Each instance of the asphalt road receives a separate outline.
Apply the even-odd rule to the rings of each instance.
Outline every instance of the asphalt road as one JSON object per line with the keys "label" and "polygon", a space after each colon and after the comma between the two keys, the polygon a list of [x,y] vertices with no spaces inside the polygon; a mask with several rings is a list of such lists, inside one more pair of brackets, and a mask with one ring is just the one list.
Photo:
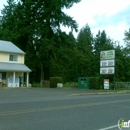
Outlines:
{"label": "asphalt road", "polygon": [[125,121],[130,120],[130,94],[121,94],[99,95],[93,95],[75,96],[75,93],[85,93],[87,90],[80,90],[48,89],[44,89],[38,88],[40,89],[0,89],[0,130],[119,130],[117,126],[118,120],[123,117]]}

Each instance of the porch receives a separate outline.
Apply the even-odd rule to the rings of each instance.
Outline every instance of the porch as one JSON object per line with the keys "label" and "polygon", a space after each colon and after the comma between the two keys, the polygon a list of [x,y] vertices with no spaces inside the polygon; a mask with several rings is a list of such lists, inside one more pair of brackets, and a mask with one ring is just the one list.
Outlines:
{"label": "porch", "polygon": [[31,71],[27,66],[23,64],[9,63],[4,63],[0,62],[0,87],[20,87],[24,86],[24,85],[28,87],[29,85],[29,72],[31,72]]}
{"label": "porch", "polygon": [[28,73],[18,72],[0,72],[0,87],[22,87],[27,86],[28,88],[29,84],[29,73],[27,72]]}

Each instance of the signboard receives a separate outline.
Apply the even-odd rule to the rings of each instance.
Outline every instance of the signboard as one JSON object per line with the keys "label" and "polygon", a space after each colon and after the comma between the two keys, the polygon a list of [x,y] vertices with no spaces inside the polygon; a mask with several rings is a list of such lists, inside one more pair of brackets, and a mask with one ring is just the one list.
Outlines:
{"label": "signboard", "polygon": [[109,50],[107,51],[101,51],[100,54],[100,58],[101,60],[110,59],[114,59],[115,57],[115,50]]}
{"label": "signboard", "polygon": [[2,73],[0,73],[0,82],[2,82]]}
{"label": "signboard", "polygon": [[114,70],[115,71],[114,67],[103,67],[105,68],[100,68],[100,74],[114,74]]}
{"label": "signboard", "polygon": [[104,67],[111,66],[109,67],[114,66],[115,66],[115,60],[114,59],[112,60],[101,60],[100,63],[100,67]]}
{"label": "signboard", "polygon": [[109,89],[109,79],[104,79],[104,89]]}

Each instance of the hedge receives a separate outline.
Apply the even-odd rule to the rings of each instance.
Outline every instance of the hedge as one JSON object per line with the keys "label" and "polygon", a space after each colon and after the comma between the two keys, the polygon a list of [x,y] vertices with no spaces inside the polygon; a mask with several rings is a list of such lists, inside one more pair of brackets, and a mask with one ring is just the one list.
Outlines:
{"label": "hedge", "polygon": [[89,80],[89,89],[100,89],[100,82],[99,77],[90,77]]}
{"label": "hedge", "polygon": [[63,83],[63,81],[62,77],[50,77],[50,87],[52,88],[56,88],[57,87],[57,83]]}

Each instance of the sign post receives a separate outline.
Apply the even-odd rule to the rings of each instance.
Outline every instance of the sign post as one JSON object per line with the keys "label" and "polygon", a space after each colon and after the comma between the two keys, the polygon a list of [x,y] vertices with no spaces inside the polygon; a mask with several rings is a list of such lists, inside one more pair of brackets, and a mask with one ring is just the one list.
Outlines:
{"label": "sign post", "polygon": [[[100,54],[100,74],[103,75],[114,75],[114,88],[115,86],[115,50],[109,50],[107,51],[101,51]],[[106,81],[106,79],[104,79],[104,83]],[[108,79],[107,79],[108,82],[110,80]],[[108,90],[110,88],[108,87],[107,87]],[[105,87],[104,85],[104,89],[106,89]],[[103,84],[106,85],[106,83]]]}
{"label": "sign post", "polygon": [[2,82],[2,73],[0,73],[0,82]]}

